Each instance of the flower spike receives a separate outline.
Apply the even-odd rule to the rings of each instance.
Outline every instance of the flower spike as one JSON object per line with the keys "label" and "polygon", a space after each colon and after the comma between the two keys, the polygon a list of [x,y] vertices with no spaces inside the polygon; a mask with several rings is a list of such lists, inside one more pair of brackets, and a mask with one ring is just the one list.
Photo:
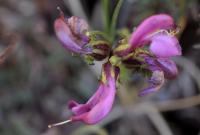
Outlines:
{"label": "flower spike", "polygon": [[[181,55],[182,53],[181,47],[178,40],[175,36],[179,30],[172,17],[166,14],[161,14],[150,16],[141,23],[132,34],[125,34],[117,43],[117,47],[111,45],[104,32],[94,31],[89,31],[89,27],[85,20],[75,16],[66,19],[62,11],[59,7],[57,8],[60,12],[60,17],[55,20],[54,27],[56,35],[65,48],[73,53],[79,54],[83,55],[87,63],[92,65],[95,59],[97,61],[105,59],[105,64],[102,65],[102,70],[100,83],[96,91],[90,99],[84,104],[77,103],[76,101],[72,100],[68,102],[68,107],[73,114],[68,120],[53,124],[48,126],[49,128],[65,124],[71,122],[80,121],[89,124],[96,124],[106,117],[111,110],[115,97],[116,91],[116,87],[120,72],[119,68],[124,67],[133,69],[135,72],[139,72],[148,77],[148,84],[150,85],[139,93],[140,96],[146,95],[159,90],[163,86],[165,79],[173,79],[178,75],[178,70],[175,63],[171,59],[171,57]],[[147,49],[146,45],[149,45]]]}

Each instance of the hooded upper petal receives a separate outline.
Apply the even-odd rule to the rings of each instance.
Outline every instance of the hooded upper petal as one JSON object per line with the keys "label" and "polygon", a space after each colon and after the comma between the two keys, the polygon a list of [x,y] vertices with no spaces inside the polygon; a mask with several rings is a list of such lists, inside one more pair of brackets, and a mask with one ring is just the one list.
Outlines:
{"label": "hooded upper petal", "polygon": [[148,36],[154,32],[164,29],[171,29],[175,27],[175,25],[172,17],[166,14],[157,14],[159,15],[155,15],[151,16],[144,20],[132,34],[130,38],[129,43],[133,49],[134,48],[139,47],[143,45],[143,43]]}
{"label": "hooded upper petal", "polygon": [[160,34],[153,36],[151,40],[152,40],[152,41],[150,45],[150,52],[151,52],[158,57],[164,58],[168,58],[168,57],[180,55],[182,54],[181,49],[181,48],[177,39],[178,38],[169,35],[163,34]]}
{"label": "hooded upper petal", "polygon": [[70,101],[69,106],[69,107],[72,111],[74,114],[71,118],[72,121],[82,121],[88,124],[94,124],[98,122],[104,118],[110,111],[112,107],[112,105],[114,101],[116,90],[116,81],[118,76],[119,70],[118,68],[111,66],[111,64],[110,63],[106,63],[105,65],[104,63],[102,74],[102,79],[98,88],[95,94],[90,98],[86,104],[79,104],[74,101]]}
{"label": "hooded upper petal", "polygon": [[119,56],[124,56],[128,54],[134,50],[135,48],[142,47],[146,44],[150,42],[151,36],[152,35],[156,32],[163,30],[174,29],[175,27],[176,26],[172,17],[166,14],[157,14],[159,15],[154,15],[149,17],[142,22],[131,35],[129,39],[128,44],[122,44],[122,45],[118,47],[120,51],[116,51],[116,54]]}
{"label": "hooded upper petal", "polygon": [[89,41],[89,38],[85,35],[85,31],[87,31],[88,27],[87,23],[82,19],[77,17],[73,16],[67,19],[65,19],[63,14],[62,11],[60,17],[55,20],[54,25],[55,32],[57,37],[64,47],[68,50],[75,53],[83,53],[88,54],[86,53],[91,53],[91,49],[85,46]]}

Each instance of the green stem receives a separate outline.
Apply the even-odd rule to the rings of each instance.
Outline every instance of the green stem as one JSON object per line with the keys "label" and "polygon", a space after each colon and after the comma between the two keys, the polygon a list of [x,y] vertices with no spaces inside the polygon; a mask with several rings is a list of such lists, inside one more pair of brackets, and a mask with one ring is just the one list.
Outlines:
{"label": "green stem", "polygon": [[104,23],[103,21],[104,26],[104,30],[107,35],[109,35],[109,27],[110,23],[109,16],[110,18],[109,13],[109,0],[102,0],[103,15],[103,19]]}
{"label": "green stem", "polygon": [[111,40],[112,39],[111,41],[113,41],[116,33],[116,30],[117,18],[119,14],[120,9],[122,5],[123,0],[119,0],[114,10],[111,22],[110,33],[111,38],[112,36]]}

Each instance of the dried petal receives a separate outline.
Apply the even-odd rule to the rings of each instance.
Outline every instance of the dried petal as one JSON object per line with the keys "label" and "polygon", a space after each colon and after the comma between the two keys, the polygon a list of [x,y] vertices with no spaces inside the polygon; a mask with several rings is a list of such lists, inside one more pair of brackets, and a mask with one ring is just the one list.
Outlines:
{"label": "dried petal", "polygon": [[139,96],[143,96],[147,94],[151,94],[150,93],[158,91],[163,85],[164,83],[164,75],[163,71],[162,71],[157,70],[153,72],[151,78],[149,80],[149,86],[143,90],[139,93]]}

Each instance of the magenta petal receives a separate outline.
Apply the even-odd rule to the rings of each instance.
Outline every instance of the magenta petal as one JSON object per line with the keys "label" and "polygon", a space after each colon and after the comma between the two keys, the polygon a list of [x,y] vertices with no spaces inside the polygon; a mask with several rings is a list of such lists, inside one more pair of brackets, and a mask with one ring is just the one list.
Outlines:
{"label": "magenta petal", "polygon": [[72,100],[68,102],[68,108],[70,109],[79,105],[76,101]]}
{"label": "magenta petal", "polygon": [[88,124],[94,124],[98,122],[104,118],[110,111],[112,107],[112,105],[114,101],[116,90],[116,81],[118,74],[119,73],[118,68],[111,66],[110,63],[106,63],[105,65],[104,63],[102,75],[104,76],[105,75],[106,82],[105,83],[103,79],[99,87],[94,95],[90,98],[86,104],[77,104],[76,102],[72,101],[69,103],[69,107],[72,111],[74,114],[71,118],[72,121],[82,121]]}
{"label": "magenta petal", "polygon": [[153,72],[151,78],[149,80],[149,86],[143,90],[139,93],[139,96],[143,96],[151,93],[154,92],[158,91],[163,85],[164,83],[164,75],[163,71],[161,71],[157,70]]}
{"label": "magenta petal", "polygon": [[163,70],[165,77],[165,78],[170,79],[172,79],[176,77],[178,73],[178,70],[176,65],[175,62],[167,58],[159,58],[158,60],[157,58],[158,66]]}
{"label": "magenta petal", "polygon": [[[89,40],[87,39],[86,41],[86,37],[83,33],[78,35],[77,29],[78,28],[74,29],[76,32],[75,34],[73,30],[71,27],[72,27],[71,25],[67,23],[67,20],[64,20],[64,17],[59,17],[61,18],[56,19],[54,23],[54,27],[56,35],[59,40],[66,49],[72,52],[77,53],[89,53],[91,52],[90,48],[84,48],[84,44],[85,46],[87,42],[85,42]],[[71,16],[70,20],[72,18]],[[82,19],[78,20],[81,21],[81,20]],[[80,27],[79,29],[81,29],[83,31]],[[81,24],[80,26],[82,26]]]}
{"label": "magenta petal", "polygon": [[99,87],[92,97],[88,100],[86,104],[79,104],[75,101],[72,101],[74,100],[69,101],[68,106],[69,110],[70,108],[72,112],[77,115],[78,113],[79,115],[89,111],[91,107],[92,109],[99,101],[99,96],[100,98],[102,94],[104,89],[103,90],[104,85],[100,85]]}
{"label": "magenta petal", "polygon": [[116,84],[111,84],[111,85],[110,87],[108,83],[108,85],[104,85],[103,89],[104,89],[102,94],[100,98],[99,96],[99,102],[93,107],[91,111],[89,111],[87,115],[85,115],[84,119],[83,117],[83,121],[89,124],[94,124],[98,122],[104,118],[110,111],[112,107],[112,105],[114,101],[116,90],[115,86],[111,86]]}
{"label": "magenta petal", "polygon": [[140,92],[139,93],[138,95],[140,96],[144,96],[154,92],[158,91],[158,88],[155,86],[148,86],[148,87],[144,89]]}
{"label": "magenta petal", "polygon": [[180,55],[182,54],[181,49],[181,48],[178,41],[176,37],[171,36],[163,34],[159,34],[152,37],[152,41],[150,47],[150,51],[155,55],[158,57],[166,58],[168,57]]}
{"label": "magenta petal", "polygon": [[71,109],[72,112],[76,115],[80,115],[84,113],[89,111],[91,106],[88,105],[90,104],[79,104],[75,101],[72,100],[68,102],[68,108]]}
{"label": "magenta petal", "polygon": [[72,108],[71,107],[71,111],[75,114],[73,115],[81,115],[91,110],[91,106],[90,106],[87,104],[80,104]]}
{"label": "magenta petal", "polygon": [[154,32],[155,32],[162,29],[171,29],[175,27],[175,25],[172,17],[168,15],[164,14],[160,14],[158,15],[154,15],[149,17],[142,22],[136,29],[132,34],[130,40],[129,39],[129,44],[130,44],[132,48],[136,48],[142,46],[144,41],[145,41],[145,38]]}

